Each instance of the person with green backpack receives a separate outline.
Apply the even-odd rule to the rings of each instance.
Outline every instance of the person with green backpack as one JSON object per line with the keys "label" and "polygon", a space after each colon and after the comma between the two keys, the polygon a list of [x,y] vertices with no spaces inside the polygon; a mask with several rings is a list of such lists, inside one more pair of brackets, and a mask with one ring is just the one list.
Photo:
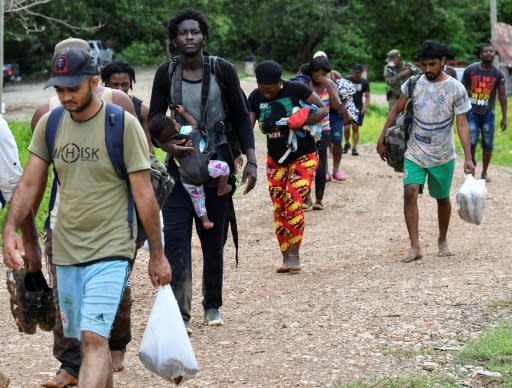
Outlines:
{"label": "person with green backpack", "polygon": [[[447,234],[451,213],[450,192],[456,159],[453,130],[454,120],[464,153],[463,169],[465,174],[473,173],[474,165],[471,157],[470,138],[466,113],[472,108],[466,90],[461,83],[442,71],[450,52],[447,46],[434,40],[427,40],[420,47],[417,55],[421,65],[422,76],[418,78],[411,97],[413,109],[412,127],[404,157],[404,214],[410,240],[410,250],[402,261],[406,263],[421,259],[423,255],[419,240],[418,223],[419,225],[418,197],[423,191],[426,178],[430,195],[437,200],[439,231],[438,242],[438,256],[451,256],[447,241]],[[395,122],[398,115],[404,110],[409,98],[407,94],[410,79],[402,85],[400,97],[388,116],[377,143],[377,152],[382,160],[386,160],[388,153],[384,140],[386,132]]]}

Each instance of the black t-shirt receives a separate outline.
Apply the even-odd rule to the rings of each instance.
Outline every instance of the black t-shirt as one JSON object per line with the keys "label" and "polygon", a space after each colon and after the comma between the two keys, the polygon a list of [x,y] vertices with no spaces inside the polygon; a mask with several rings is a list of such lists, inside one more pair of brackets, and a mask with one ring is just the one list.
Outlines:
{"label": "black t-shirt", "polygon": [[363,106],[363,97],[364,93],[368,92],[369,93],[370,92],[369,81],[363,78],[356,80],[352,77],[348,77],[347,79],[351,82],[352,82],[356,91],[356,93],[352,96],[355,105],[358,109],[360,112]]}
{"label": "black t-shirt", "polygon": [[[267,149],[268,154],[276,163],[288,149],[288,138],[290,129],[287,125],[279,126],[275,124],[278,120],[291,116],[293,107],[300,107],[299,100],[305,101],[311,96],[312,92],[308,87],[301,83],[290,81],[283,81],[283,87],[277,96],[272,100],[268,100],[263,97],[257,88],[249,95],[249,110],[255,114],[258,121],[260,130],[267,135]],[[312,136],[303,131],[297,131],[297,139],[298,146],[296,151],[290,153],[286,159],[281,164],[287,164],[301,156],[316,151],[315,142]]]}
{"label": "black t-shirt", "polygon": [[467,67],[463,73],[462,82],[466,89],[472,106],[471,112],[480,115],[484,115],[495,109],[495,102],[498,86],[504,83],[504,73],[493,65],[490,69],[481,69],[479,61]]}

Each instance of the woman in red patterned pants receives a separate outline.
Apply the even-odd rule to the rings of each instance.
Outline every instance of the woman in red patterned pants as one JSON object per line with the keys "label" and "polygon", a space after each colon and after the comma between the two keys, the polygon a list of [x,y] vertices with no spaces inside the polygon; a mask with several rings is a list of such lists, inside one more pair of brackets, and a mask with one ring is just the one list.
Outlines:
{"label": "woman in red patterned pants", "polygon": [[[249,95],[249,107],[251,120],[253,125],[258,121],[260,130],[267,136],[267,176],[270,196],[274,206],[274,218],[277,238],[283,258],[283,263],[277,270],[278,274],[301,271],[299,251],[304,231],[304,219],[303,204],[305,196],[309,193],[318,163],[315,140],[303,126],[318,123],[328,112],[319,96],[302,83],[281,80],[282,70],[280,65],[273,61],[264,61],[257,66],[255,70],[258,87]],[[302,104],[303,102],[316,105],[319,109],[314,114]]]}

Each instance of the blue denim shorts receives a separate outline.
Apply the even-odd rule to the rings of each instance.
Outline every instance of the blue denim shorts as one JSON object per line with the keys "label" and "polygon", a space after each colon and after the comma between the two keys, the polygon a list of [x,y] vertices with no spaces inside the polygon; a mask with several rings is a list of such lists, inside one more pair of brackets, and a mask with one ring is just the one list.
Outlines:
{"label": "blue denim shorts", "polygon": [[470,111],[467,116],[471,140],[471,151],[474,153],[476,149],[478,141],[479,141],[480,133],[482,134],[482,150],[487,151],[492,151],[494,147],[495,116],[494,110],[490,110],[487,114],[482,115],[473,113],[474,112]]}
{"label": "blue denim shorts", "polygon": [[105,338],[109,338],[114,319],[130,273],[130,262],[125,259],[114,258],[83,265],[56,265],[57,285],[61,317],[65,336],[80,339],[82,330],[95,333]]}
{"label": "blue denim shorts", "polygon": [[330,127],[331,129],[329,135],[329,141],[333,144],[337,145],[341,145],[342,144],[343,136],[343,121],[341,117],[336,113],[329,115]]}

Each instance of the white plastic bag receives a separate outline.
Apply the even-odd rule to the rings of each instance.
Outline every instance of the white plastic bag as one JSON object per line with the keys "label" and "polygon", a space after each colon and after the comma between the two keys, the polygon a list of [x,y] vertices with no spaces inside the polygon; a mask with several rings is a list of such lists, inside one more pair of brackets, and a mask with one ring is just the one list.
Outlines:
{"label": "white plastic bag", "polygon": [[468,174],[465,177],[463,184],[456,195],[457,209],[459,216],[465,221],[479,225],[484,221],[484,215],[485,203],[487,194],[486,183],[485,179],[475,179],[472,175]]}
{"label": "white plastic bag", "polygon": [[143,365],[150,371],[171,382],[178,384],[185,380],[193,377],[199,370],[197,362],[188,336],[184,325],[180,311],[170,285],[159,287],[142,340],[138,356]]}

